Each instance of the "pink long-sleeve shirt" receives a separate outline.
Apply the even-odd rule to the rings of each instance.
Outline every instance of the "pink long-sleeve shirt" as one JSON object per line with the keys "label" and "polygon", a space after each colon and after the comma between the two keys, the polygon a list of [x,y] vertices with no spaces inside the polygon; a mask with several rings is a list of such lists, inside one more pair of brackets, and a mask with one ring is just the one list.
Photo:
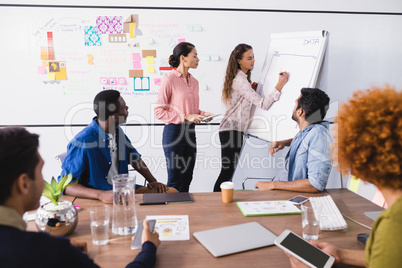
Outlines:
{"label": "pink long-sleeve shirt", "polygon": [[205,113],[199,109],[199,85],[197,80],[188,72],[188,82],[183,74],[173,69],[168,75],[163,78],[160,86],[155,109],[154,108],[155,117],[167,124],[176,124],[187,123],[185,119],[185,114],[198,114],[202,115]]}
{"label": "pink long-sleeve shirt", "polygon": [[250,83],[247,79],[247,75],[239,69],[233,81],[231,94],[229,99],[226,105],[226,112],[220,124],[220,131],[235,130],[245,132],[248,126],[250,118],[251,108],[251,104],[253,104],[260,108],[267,110],[274,102],[278,100],[280,96],[280,92],[276,90],[272,92],[268,96],[264,98],[255,92]]}

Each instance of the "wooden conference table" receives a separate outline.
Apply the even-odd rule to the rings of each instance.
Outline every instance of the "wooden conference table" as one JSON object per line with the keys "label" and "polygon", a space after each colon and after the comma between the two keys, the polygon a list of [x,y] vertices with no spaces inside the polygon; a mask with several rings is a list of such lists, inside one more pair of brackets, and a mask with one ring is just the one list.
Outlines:
{"label": "wooden conference table", "polygon": [[[156,267],[290,267],[288,259],[281,249],[275,246],[267,247],[231,255],[218,258],[213,257],[202,245],[193,238],[192,234],[198,231],[255,221],[261,224],[278,235],[285,229],[289,229],[300,235],[302,231],[301,222],[301,215],[284,215],[276,216],[244,217],[234,202],[241,201],[286,200],[298,194],[294,192],[280,191],[261,192],[257,191],[235,191],[233,203],[226,204],[221,203],[221,193],[192,193],[194,203],[139,206],[142,201],[142,195],[136,195],[137,215],[139,221],[144,219],[146,215],[189,215],[190,233],[190,241],[176,241],[162,242],[157,251],[157,258]],[[100,267],[123,267],[134,259],[140,250],[130,250],[132,236],[115,236],[110,232],[110,244],[103,246],[93,246],[92,242],[87,207],[102,204],[100,201],[77,198],[74,203],[84,209],[79,214],[79,220],[77,228],[69,238],[88,243],[88,254]],[[371,226],[373,221],[362,213],[369,211],[381,210],[380,207],[346,189],[337,189],[317,194],[303,194],[307,196],[318,196],[330,194],[342,213],[363,224]],[[320,233],[319,240],[329,242],[339,247],[364,250],[364,245],[356,239],[357,233],[370,233],[370,230],[345,218],[348,225],[348,231],[326,231]],[[28,230],[37,230],[31,221],[28,225]],[[342,265],[337,267],[347,267]]]}

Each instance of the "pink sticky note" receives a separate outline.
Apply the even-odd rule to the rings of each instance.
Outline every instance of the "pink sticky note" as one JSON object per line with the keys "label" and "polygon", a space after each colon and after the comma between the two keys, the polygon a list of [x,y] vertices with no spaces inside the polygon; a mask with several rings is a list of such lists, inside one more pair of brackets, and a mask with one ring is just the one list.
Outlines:
{"label": "pink sticky note", "polygon": [[124,77],[119,77],[117,81],[119,85],[126,85],[126,78]]}
{"label": "pink sticky note", "polygon": [[133,61],[133,69],[141,69],[141,62],[139,61]]}
{"label": "pink sticky note", "polygon": [[38,66],[38,73],[41,74],[46,74],[47,72],[46,71],[46,67],[44,66]]}
{"label": "pink sticky note", "polygon": [[180,39],[178,39],[178,43],[185,42],[186,42],[186,39],[184,38]]}
{"label": "pink sticky note", "polygon": [[381,192],[378,189],[372,201],[372,202],[382,207],[386,206],[385,205],[385,199]]}
{"label": "pink sticky note", "polygon": [[101,77],[100,80],[100,84],[104,84],[107,85],[108,83],[108,78],[104,77]]}
{"label": "pink sticky note", "polygon": [[140,61],[141,59],[140,53],[132,53],[132,60],[135,61]]}
{"label": "pink sticky note", "polygon": [[154,78],[154,84],[159,86],[160,84],[161,86],[161,78]]}
{"label": "pink sticky note", "polygon": [[117,84],[117,80],[116,77],[109,77],[109,84],[112,85],[116,85]]}

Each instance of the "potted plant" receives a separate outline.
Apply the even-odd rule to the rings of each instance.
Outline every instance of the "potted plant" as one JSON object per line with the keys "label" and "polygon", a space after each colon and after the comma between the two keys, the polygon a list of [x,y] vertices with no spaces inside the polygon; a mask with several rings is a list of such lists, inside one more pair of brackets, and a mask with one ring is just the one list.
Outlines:
{"label": "potted plant", "polygon": [[60,202],[60,198],[64,190],[69,186],[77,183],[78,179],[73,181],[72,173],[61,177],[59,183],[53,176],[50,183],[45,181],[45,186],[42,194],[50,200],[50,201],[41,205],[37,211],[35,223],[39,231],[46,232],[53,235],[64,235],[66,236],[72,233],[76,227],[78,220],[78,216],[76,208],[70,201],[62,200]]}

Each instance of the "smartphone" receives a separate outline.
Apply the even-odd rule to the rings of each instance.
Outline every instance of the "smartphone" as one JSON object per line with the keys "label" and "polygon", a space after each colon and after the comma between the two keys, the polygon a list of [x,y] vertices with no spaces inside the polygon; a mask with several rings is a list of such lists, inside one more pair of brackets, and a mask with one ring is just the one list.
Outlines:
{"label": "smartphone", "polygon": [[288,252],[295,257],[307,265],[311,267],[322,268],[331,268],[335,260],[334,258],[316,247],[312,245],[307,241],[302,238],[289,230],[285,230],[275,241],[275,245]]}
{"label": "smartphone", "polygon": [[[142,243],[141,243],[143,228],[143,221],[142,221],[140,222],[139,222],[137,230],[132,243],[131,248],[133,250],[142,248]],[[153,232],[155,226],[156,220],[148,220],[149,224],[149,228],[151,233]]]}
{"label": "smartphone", "polygon": [[298,196],[292,197],[292,198],[287,201],[289,201],[296,205],[298,205],[303,204],[303,203],[308,201],[309,199],[310,198],[300,195],[296,195]]}

